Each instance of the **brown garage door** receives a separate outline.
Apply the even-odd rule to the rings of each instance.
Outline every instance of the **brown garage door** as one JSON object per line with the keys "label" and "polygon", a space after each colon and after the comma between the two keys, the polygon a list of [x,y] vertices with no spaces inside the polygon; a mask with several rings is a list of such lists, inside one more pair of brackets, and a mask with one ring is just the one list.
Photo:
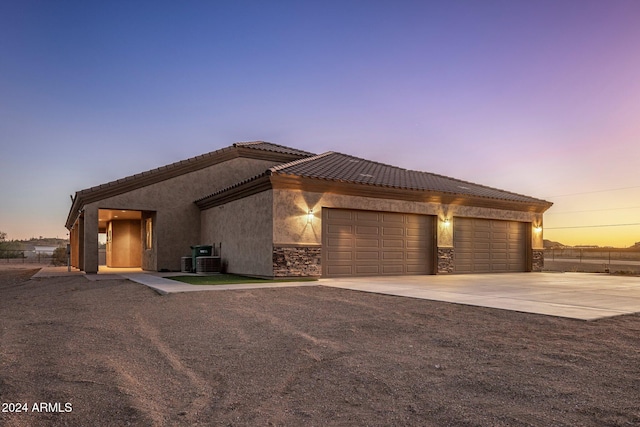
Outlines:
{"label": "brown garage door", "polygon": [[527,271],[526,260],[526,224],[521,222],[467,218],[454,218],[454,273],[477,273],[518,272]]}
{"label": "brown garage door", "polygon": [[422,215],[369,211],[323,208],[323,275],[328,277],[349,276],[428,274],[433,272],[433,217]]}

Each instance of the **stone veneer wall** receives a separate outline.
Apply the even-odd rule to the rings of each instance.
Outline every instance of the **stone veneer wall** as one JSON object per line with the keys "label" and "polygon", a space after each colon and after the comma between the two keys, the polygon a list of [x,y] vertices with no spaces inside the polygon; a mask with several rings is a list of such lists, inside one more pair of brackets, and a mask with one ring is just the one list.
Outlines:
{"label": "stone veneer wall", "polygon": [[321,247],[317,246],[295,246],[291,247],[285,246],[274,246],[273,251],[273,277],[286,277],[291,276],[296,277],[317,276],[321,276],[322,272],[321,267]]}
{"label": "stone veneer wall", "polygon": [[454,273],[454,248],[438,248],[437,263],[437,274]]}
{"label": "stone veneer wall", "polygon": [[535,248],[532,252],[532,271],[542,271],[544,267],[544,251],[542,250],[535,250]]}

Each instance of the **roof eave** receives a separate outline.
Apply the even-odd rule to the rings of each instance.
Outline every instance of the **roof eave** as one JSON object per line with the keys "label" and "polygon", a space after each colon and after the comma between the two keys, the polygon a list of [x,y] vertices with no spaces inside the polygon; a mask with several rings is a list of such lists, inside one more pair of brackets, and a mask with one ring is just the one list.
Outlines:
{"label": "roof eave", "polygon": [[200,210],[206,210],[215,207],[259,193],[268,190],[272,188],[271,179],[270,175],[265,173],[243,182],[239,184],[206,197],[198,200],[194,202]]}
{"label": "roof eave", "polygon": [[519,201],[429,190],[410,189],[353,182],[320,178],[304,177],[295,175],[272,172],[272,184],[274,189],[295,189],[318,192],[330,192],[347,195],[377,198],[386,198],[422,202],[482,207],[506,210],[512,210],[542,213],[551,207],[552,203],[544,201]]}

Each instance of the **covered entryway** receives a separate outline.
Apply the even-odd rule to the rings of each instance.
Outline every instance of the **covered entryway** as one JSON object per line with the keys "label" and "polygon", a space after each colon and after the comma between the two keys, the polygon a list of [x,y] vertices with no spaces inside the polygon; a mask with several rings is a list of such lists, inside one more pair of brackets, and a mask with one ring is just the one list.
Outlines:
{"label": "covered entryway", "polygon": [[106,233],[106,266],[113,268],[140,268],[142,263],[142,212],[135,210],[127,210],[99,209],[99,232]]}
{"label": "covered entryway", "polygon": [[454,222],[454,273],[481,273],[522,272],[527,271],[527,241],[526,224],[521,222],[472,218],[455,217]]}
{"label": "covered entryway", "polygon": [[434,217],[424,215],[371,211],[323,208],[323,276],[328,277],[395,275],[433,274],[434,242]]}

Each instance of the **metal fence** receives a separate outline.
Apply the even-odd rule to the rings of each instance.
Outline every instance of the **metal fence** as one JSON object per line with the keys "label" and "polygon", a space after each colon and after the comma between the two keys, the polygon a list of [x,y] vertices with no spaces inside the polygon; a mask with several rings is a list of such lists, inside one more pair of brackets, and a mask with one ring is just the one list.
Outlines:
{"label": "metal fence", "polygon": [[579,248],[560,248],[545,250],[545,269],[552,271],[600,272],[607,273],[619,273],[640,274],[640,250],[636,249]]}
{"label": "metal fence", "polygon": [[53,255],[45,252],[40,252],[20,250],[0,250],[0,263],[21,263],[28,264],[26,263],[41,264],[51,264],[53,260]]}

